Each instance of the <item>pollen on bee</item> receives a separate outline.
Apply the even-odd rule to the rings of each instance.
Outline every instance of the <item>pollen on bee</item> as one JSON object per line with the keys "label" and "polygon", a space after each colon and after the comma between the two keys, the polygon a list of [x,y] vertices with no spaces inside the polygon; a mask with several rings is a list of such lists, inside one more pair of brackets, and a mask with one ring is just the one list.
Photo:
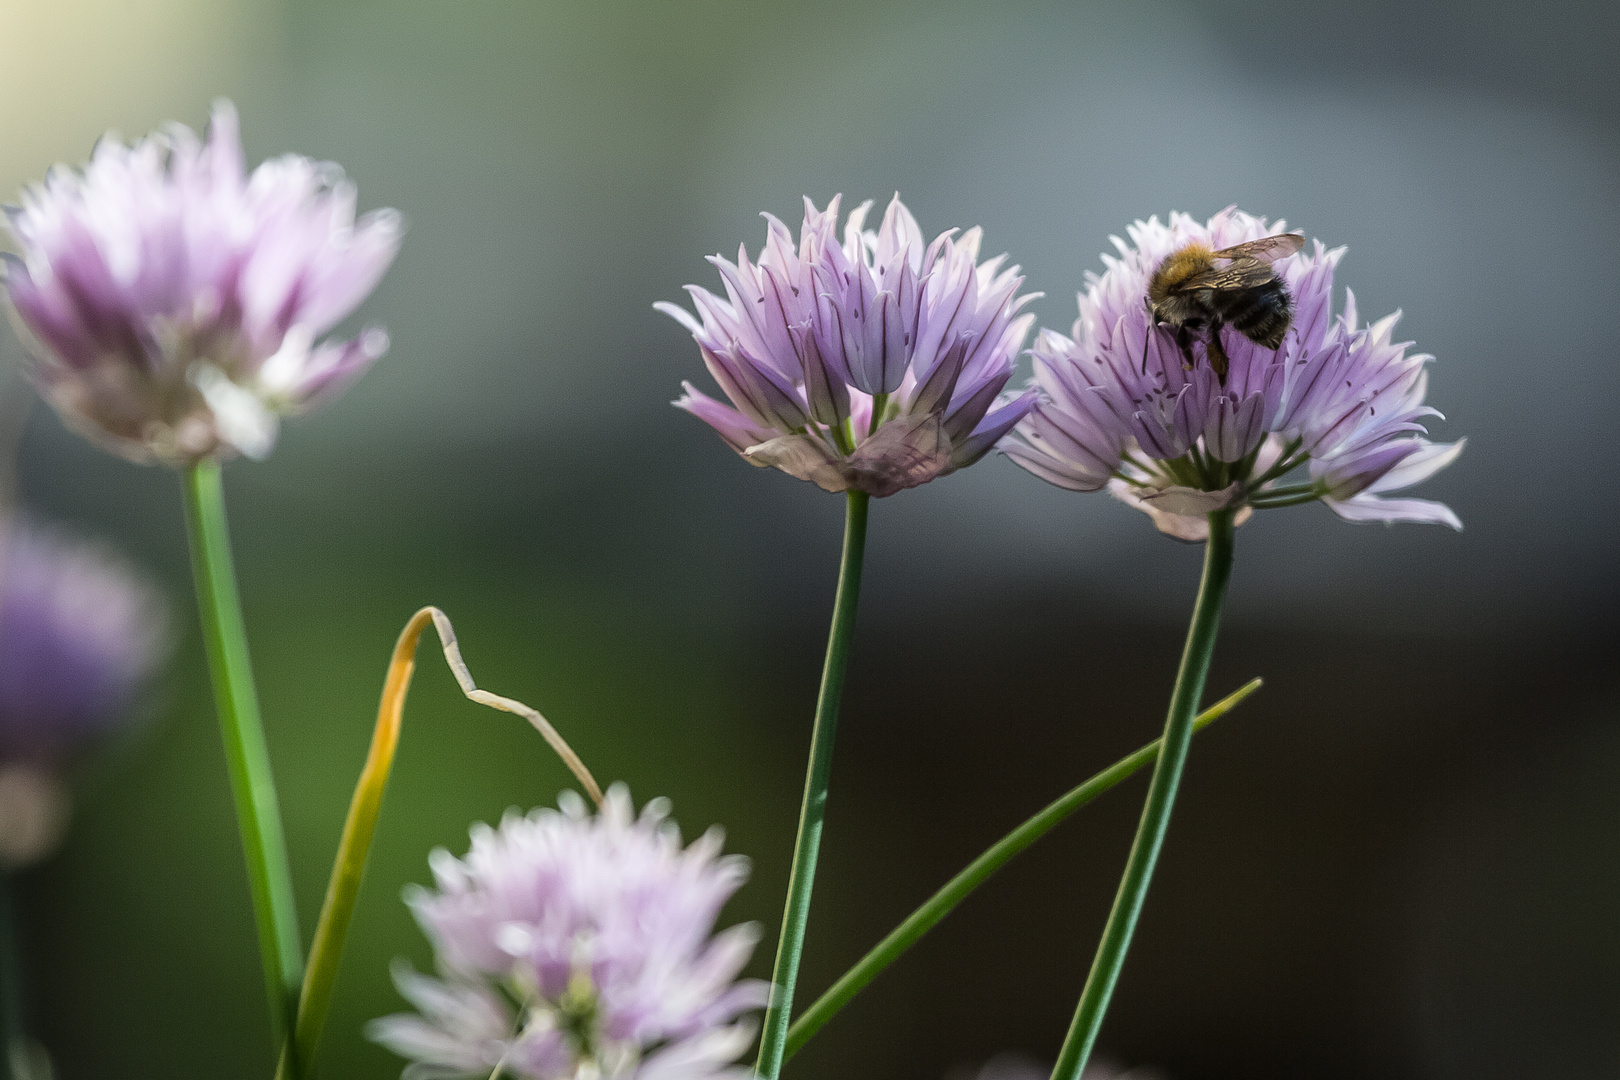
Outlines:
{"label": "pollen on bee", "polygon": [[1179,249],[1166,257],[1153,276],[1151,294],[1156,291],[1166,289],[1196,273],[1209,269],[1213,264],[1214,255],[1212,249],[1202,244],[1193,243]]}

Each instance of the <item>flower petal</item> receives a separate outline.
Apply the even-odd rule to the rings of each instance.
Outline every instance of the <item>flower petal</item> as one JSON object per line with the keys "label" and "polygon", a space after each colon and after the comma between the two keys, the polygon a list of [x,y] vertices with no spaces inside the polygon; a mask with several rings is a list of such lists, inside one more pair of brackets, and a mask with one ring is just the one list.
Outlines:
{"label": "flower petal", "polygon": [[[1166,497],[1170,491],[1153,493],[1148,489],[1139,488],[1123,480],[1115,479],[1108,483],[1109,492],[1123,502],[1148,514],[1159,531],[1184,542],[1199,543],[1206,541],[1209,535],[1208,510],[1200,511],[1201,500],[1184,500],[1177,496]],[[1234,525],[1243,525],[1252,515],[1252,508],[1244,505],[1234,516]],[[1180,489],[1185,493],[1193,489]]]}
{"label": "flower petal", "polygon": [[1380,521],[1389,524],[1404,522],[1436,524],[1446,525],[1459,532],[1463,527],[1461,521],[1450,508],[1436,501],[1405,498],[1385,498],[1364,492],[1348,500],[1322,499],[1342,519],[1354,522]]}
{"label": "flower petal", "polygon": [[938,413],[896,417],[882,425],[875,434],[860,444],[845,463],[845,472],[850,478],[849,486],[877,497],[884,497],[931,480],[949,466],[951,446]]}
{"label": "flower petal", "polygon": [[755,465],[776,467],[796,478],[809,481],[829,492],[841,492],[855,485],[848,478],[842,457],[831,447],[818,438],[803,433],[777,437],[750,447],[743,451],[743,456]]}

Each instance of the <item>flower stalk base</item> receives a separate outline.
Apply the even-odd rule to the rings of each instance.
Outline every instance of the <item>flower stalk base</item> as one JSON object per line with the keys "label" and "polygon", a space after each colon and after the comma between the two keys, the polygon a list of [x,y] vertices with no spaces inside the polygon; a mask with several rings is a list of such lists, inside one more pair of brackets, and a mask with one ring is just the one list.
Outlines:
{"label": "flower stalk base", "polygon": [[867,493],[849,490],[841,567],[813,731],[810,755],[787,898],[756,1070],[762,1080],[777,1080],[784,1058],[790,1024],[792,1000],[805,934],[827,798],[834,733],[850,648],[853,638],[862,571],[869,500]]}
{"label": "flower stalk base", "polygon": [[302,976],[302,953],[281,819],[251,672],[246,636],[229,545],[219,464],[210,458],[183,473],[187,522],[200,618],[248,872],[270,1008],[274,1043],[279,1051],[288,1035]]}
{"label": "flower stalk base", "polygon": [[[1128,755],[1066,793],[1003,837],[954,877],[872,949],[793,1022],[788,1035],[786,1058],[791,1059],[824,1025],[882,971],[907,950],[990,876],[1077,810],[1157,760],[1163,740],[1157,740]],[[1225,715],[1263,685],[1258,677],[1198,715],[1193,726],[1198,731]]]}
{"label": "flower stalk base", "polygon": [[1170,704],[1161,752],[1155,766],[1143,813],[1122,880],[1069,1031],[1052,1074],[1053,1080],[1078,1080],[1090,1056],[1123,964],[1164,840],[1192,738],[1197,707],[1204,690],[1233,559],[1234,524],[1232,511],[1219,511],[1208,515],[1209,529],[1202,580]]}

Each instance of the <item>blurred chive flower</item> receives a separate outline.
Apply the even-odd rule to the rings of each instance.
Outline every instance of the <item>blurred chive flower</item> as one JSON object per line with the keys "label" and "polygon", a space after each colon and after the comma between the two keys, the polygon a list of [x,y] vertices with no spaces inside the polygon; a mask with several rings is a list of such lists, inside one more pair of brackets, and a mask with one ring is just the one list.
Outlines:
{"label": "blurred chive flower", "polygon": [[433,979],[399,966],[394,977],[400,992],[420,1011],[373,1021],[369,1036],[409,1060],[406,1080],[502,1075],[538,1080],[702,1080],[745,1077],[749,1071],[732,1064],[753,1039],[753,1025],[740,1016],[764,1004],[768,987],[759,981],[735,981],[759,937],[754,924],[739,925],[710,937],[719,910],[747,877],[746,859],[719,856],[722,837],[715,829],[684,849],[665,800],[653,800],[636,816],[626,787],[615,784],[596,815],[571,791],[558,800],[562,810],[539,809],[524,817],[510,812],[497,829],[476,825],[465,860],[438,849],[430,859],[438,890],[412,889],[406,899],[434,946],[441,978]]}
{"label": "blurred chive flower", "polygon": [[374,327],[347,341],[316,341],[367,298],[395,257],[402,230],[399,214],[382,209],[355,221],[355,191],[337,166],[290,154],[266,161],[247,176],[233,105],[216,102],[205,141],[177,123],[128,147],[111,135],[101,141],[81,171],[57,166],[7,214],[21,257],[9,257],[5,283],[18,328],[29,346],[35,383],[73,428],[131,460],[183,465],[239,453],[260,459],[272,450],[281,414],[301,411],[339,392],[387,350],[387,334]]}
{"label": "blurred chive flower", "polygon": [[66,797],[56,777],[62,765],[129,720],[137,689],[161,659],[167,639],[165,606],[159,594],[125,563],[100,546],[68,538],[15,517],[0,517],[0,862],[17,866],[47,855],[65,825]]}
{"label": "blurred chive flower", "polygon": [[946,232],[927,244],[915,219],[896,195],[876,232],[863,229],[870,202],[849,214],[842,245],[835,238],[840,198],[818,211],[807,197],[797,250],[787,226],[767,213],[768,239],[756,263],[741,246],[735,264],[718,255],[708,259],[722,274],[726,297],[688,285],[699,318],[669,302],[654,305],[690,330],[711,374],[734,408],[687,385],[676,405],[706,422],[750,464],[775,467],[831,492],[854,490],[882,498],[977,462],[1030,409],[1033,393],[997,403],[1034,317],[1018,313],[1035,294],[1017,295],[1024,278],[1000,256],[978,263],[981,229]]}
{"label": "blurred chive flower", "polygon": [[[1206,539],[1209,512],[1234,508],[1239,524],[1255,509],[1320,500],[1347,521],[1434,522],[1461,529],[1456,514],[1439,502],[1386,496],[1432,476],[1456,458],[1465,443],[1433,444],[1420,421],[1439,412],[1425,404],[1427,355],[1411,355],[1390,337],[1398,312],[1370,325],[1359,325],[1354,295],[1347,291],[1342,311],[1332,313],[1333,273],[1345,249],[1326,250],[1323,244],[1274,264],[1293,297],[1293,321],[1279,350],[1270,350],[1229,329],[1221,337],[1232,366],[1223,385],[1196,343],[1196,364],[1188,371],[1171,329],[1154,326],[1145,299],[1149,280],[1162,259],[1192,242],[1219,249],[1284,231],[1284,226],[1229,208],[1202,225],[1184,214],[1171,214],[1167,226],[1154,218],[1129,227],[1130,243],[1114,238],[1119,257],[1104,256],[1105,272],[1089,275],[1072,339],[1043,329],[1033,349],[1040,400],[999,448],[1031,473],[1070,490],[1093,491],[1106,486],[1121,500],[1148,513],[1163,532],[1190,542]],[[1309,470],[1304,482],[1285,482],[1286,474],[1303,465]]]}

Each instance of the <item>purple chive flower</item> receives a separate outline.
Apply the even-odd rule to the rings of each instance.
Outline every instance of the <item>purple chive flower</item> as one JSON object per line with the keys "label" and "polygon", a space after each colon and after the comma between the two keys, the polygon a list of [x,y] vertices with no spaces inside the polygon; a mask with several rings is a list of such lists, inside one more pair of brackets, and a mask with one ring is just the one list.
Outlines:
{"label": "purple chive flower", "polygon": [[1023,280],[1016,266],[1003,268],[1004,255],[978,264],[981,229],[945,232],[927,245],[913,216],[896,195],[876,232],[862,231],[870,201],[849,214],[841,246],[835,237],[840,197],[819,212],[807,197],[797,250],[787,226],[767,213],[768,241],[755,263],[741,246],[735,264],[718,255],[708,259],[722,274],[726,297],[688,285],[699,319],[672,303],[654,305],[691,331],[709,371],[734,409],[684,383],[685,393],[674,404],[710,424],[734,450],[755,466],[773,466],[831,492],[855,489],[882,498],[978,461],[1033,406],[1033,393],[997,404],[1034,316],[1018,312],[1036,294],[1016,295]]}
{"label": "purple chive flower", "polygon": [[67,538],[16,518],[0,518],[0,763],[23,760],[53,764],[83,748],[127,719],[137,689],[159,660],[166,640],[165,607],[156,591],[114,555],[99,546]]}
{"label": "purple chive flower", "polygon": [[[1232,364],[1223,385],[1196,343],[1194,368],[1188,371],[1170,328],[1153,328],[1145,299],[1149,280],[1164,257],[1192,242],[1220,249],[1284,231],[1284,227],[1229,208],[1202,225],[1182,213],[1134,224],[1101,275],[1089,275],[1072,339],[1043,329],[1033,350],[1041,400],[999,448],[1025,469],[1061,487],[1088,492],[1107,486],[1118,498],[1149,513],[1162,531],[1187,541],[1206,538],[1208,512],[1236,508],[1240,524],[1254,509],[1320,499],[1347,521],[1426,522],[1462,527],[1454,512],[1439,502],[1385,496],[1426,479],[1455,459],[1465,443],[1432,444],[1420,420],[1440,413],[1425,404],[1427,355],[1407,355],[1407,344],[1390,341],[1398,312],[1368,326],[1359,325],[1354,296],[1347,291],[1342,311],[1333,314],[1333,273],[1345,249],[1328,250],[1320,243],[1273,266],[1292,294],[1295,313],[1281,348],[1272,351],[1227,328],[1221,337]],[[1285,473],[1307,465],[1305,482],[1284,482]]]}
{"label": "purple chive flower", "polygon": [[102,140],[82,171],[57,166],[8,213],[21,258],[9,257],[5,283],[18,326],[30,349],[32,377],[68,424],[131,460],[184,464],[239,452],[258,459],[271,451],[281,414],[301,411],[339,392],[387,349],[387,335],[375,327],[348,341],[315,340],[351,313],[372,291],[396,255],[402,228],[398,213],[384,209],[354,221],[355,191],[337,166],[291,155],[268,160],[246,175],[234,106],[222,101],[215,104],[205,142],[179,124],[127,146],[112,136]]}
{"label": "purple chive flower", "polygon": [[66,825],[68,799],[58,776],[60,766],[129,719],[137,690],[161,658],[165,641],[165,607],[156,591],[105,549],[50,532],[14,517],[0,516],[0,863],[13,867],[33,862],[52,851]]}
{"label": "purple chive flower", "polygon": [[653,800],[636,817],[627,788],[615,784],[596,815],[571,791],[560,799],[561,812],[542,808],[522,817],[510,812],[498,829],[475,826],[469,855],[459,860],[440,848],[430,859],[438,890],[413,889],[406,899],[436,949],[439,980],[397,967],[395,984],[420,1012],[374,1020],[369,1036],[413,1062],[405,1071],[406,1080],[502,1075],[538,1080],[703,1080],[746,1077],[749,1070],[732,1064],[751,1042],[754,1028],[741,1015],[766,1003],[766,984],[735,980],[759,937],[756,925],[742,924],[710,937],[719,909],[747,877],[747,862],[738,856],[719,857],[722,838],[715,829],[684,849],[665,800]]}

